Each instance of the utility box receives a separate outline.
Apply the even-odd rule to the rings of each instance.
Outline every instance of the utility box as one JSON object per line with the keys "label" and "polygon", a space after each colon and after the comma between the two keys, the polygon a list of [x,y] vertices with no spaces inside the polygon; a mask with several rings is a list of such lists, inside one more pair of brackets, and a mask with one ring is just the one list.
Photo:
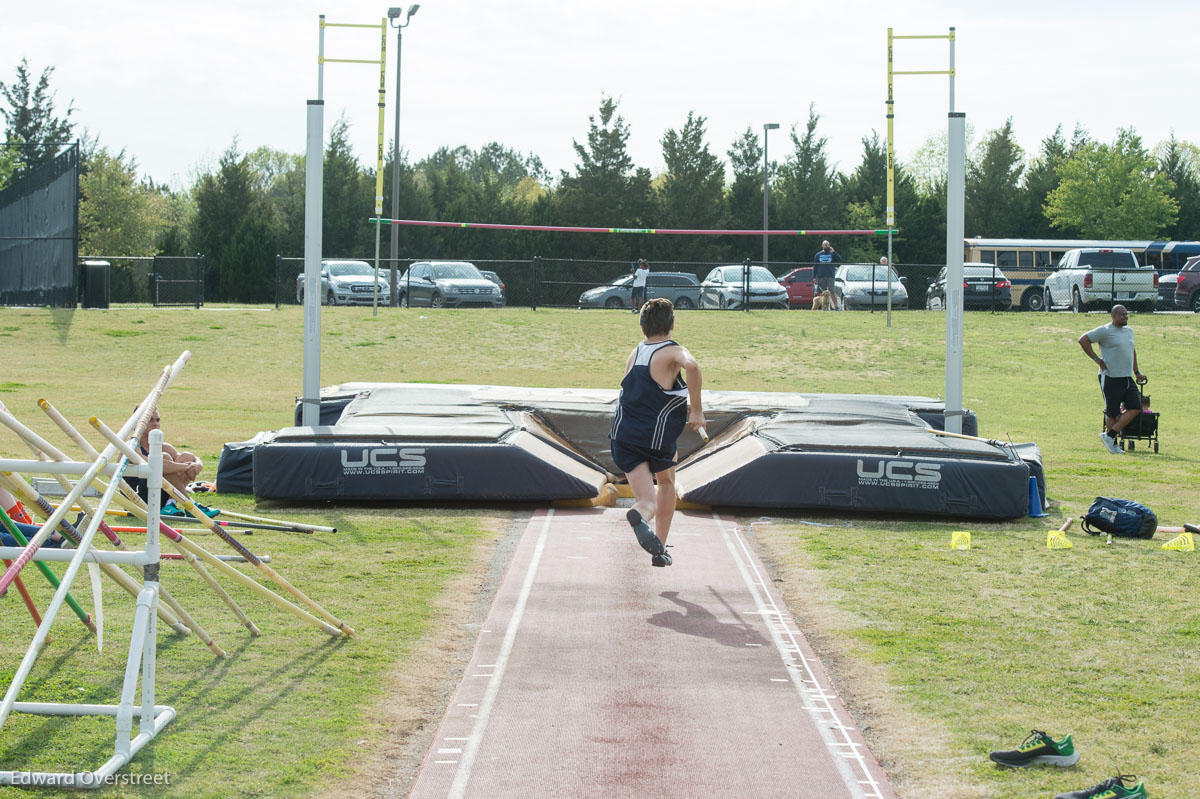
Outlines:
{"label": "utility box", "polygon": [[83,261],[83,278],[82,307],[86,309],[90,308],[109,309],[111,264],[107,261],[101,260]]}

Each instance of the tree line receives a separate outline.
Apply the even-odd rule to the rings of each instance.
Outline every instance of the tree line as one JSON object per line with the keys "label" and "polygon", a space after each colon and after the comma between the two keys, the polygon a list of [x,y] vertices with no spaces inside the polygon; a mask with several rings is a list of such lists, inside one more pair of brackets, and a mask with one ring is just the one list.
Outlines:
{"label": "tree line", "polygon": [[[537,225],[638,228],[759,229],[762,224],[763,150],[759,133],[749,127],[719,156],[706,139],[706,118],[694,112],[660,137],[665,171],[657,175],[634,163],[627,149],[631,129],[612,97],[602,97],[583,141],[572,141],[577,160],[572,170],[552,175],[538,158],[493,142],[479,149],[446,146],[417,161],[404,151],[397,165],[389,152],[383,175],[385,216],[391,212],[392,169],[400,170],[399,218]],[[244,153],[236,138],[212,166],[181,191],[139,176],[135,158],[84,134],[80,184],[80,253],[113,256],[206,254],[206,296],[220,300],[262,302],[273,300],[275,256],[303,254],[304,156],[263,147]],[[970,147],[965,186],[965,227],[967,236],[1187,240],[1200,238],[1200,147],[1173,136],[1149,150],[1132,127],[1120,131],[1112,143],[1096,141],[1080,126],[1067,138],[1061,126],[1031,154],[1020,148],[1011,118]],[[819,113],[810,105],[807,121],[789,132],[790,151],[769,164],[771,228],[878,229],[885,227],[886,145],[874,130],[862,137],[860,162],[847,174],[831,163]],[[562,259],[739,262],[762,255],[759,237],[646,236],[398,227],[401,258],[437,257],[482,260],[528,260],[535,255]],[[53,157],[56,143],[75,138],[74,104],[57,113],[49,66],[36,78],[23,59],[11,84],[0,82],[0,110],[6,121],[7,145],[0,153],[0,185]],[[373,257],[375,168],[361,163],[349,144],[349,124],[343,119],[333,124],[324,153],[323,250],[330,256]],[[895,199],[899,236],[893,241],[895,261],[938,265],[945,260],[945,135],[929,139],[909,162],[896,164]],[[886,251],[886,239],[847,237],[835,245],[847,261],[873,262]],[[810,261],[819,242],[803,237],[773,237],[772,261]],[[384,230],[382,252],[387,254],[390,231]]]}

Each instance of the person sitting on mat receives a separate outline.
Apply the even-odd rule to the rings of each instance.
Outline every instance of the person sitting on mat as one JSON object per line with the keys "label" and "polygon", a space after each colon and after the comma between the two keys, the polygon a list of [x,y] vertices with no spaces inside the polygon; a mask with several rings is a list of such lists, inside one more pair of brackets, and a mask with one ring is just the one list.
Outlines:
{"label": "person sitting on mat", "polygon": [[[203,469],[203,462],[198,456],[188,451],[181,452],[164,440],[162,444],[162,462],[163,480],[173,486],[182,496],[189,496],[188,483],[195,480]],[[150,417],[148,423],[139,440],[139,454],[148,459],[149,455],[149,435],[152,430],[161,428],[160,417],[156,407]],[[165,515],[187,515],[180,509],[175,506],[165,488],[161,493],[161,512]],[[148,490],[146,481],[138,478],[127,478],[126,482],[130,484],[144,500],[148,502]],[[216,516],[219,511],[196,504],[207,516]]]}
{"label": "person sitting on mat", "polygon": [[[652,555],[652,566],[664,567],[673,562],[666,550],[666,543],[676,503],[674,471],[678,437],[687,425],[698,432],[705,424],[701,400],[702,375],[699,364],[689,351],[670,338],[674,325],[673,304],[665,298],[654,298],[645,303],[640,314],[640,325],[645,338],[628,356],[614,420],[609,436],[613,461],[625,474],[635,496],[635,504],[627,513],[627,519],[642,547]],[[647,524],[656,518],[658,534]]]}

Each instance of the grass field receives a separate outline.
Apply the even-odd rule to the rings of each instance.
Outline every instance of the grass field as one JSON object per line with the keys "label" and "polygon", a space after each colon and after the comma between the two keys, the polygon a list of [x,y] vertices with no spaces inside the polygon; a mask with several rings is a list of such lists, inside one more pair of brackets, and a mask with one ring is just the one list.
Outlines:
{"label": "grass field", "polygon": [[[1015,799],[1091,785],[1121,769],[1145,776],[1151,797],[1200,797],[1194,747],[1199,732],[1200,554],[1160,552],[1166,533],[1149,542],[1105,542],[1072,532],[1072,550],[1047,551],[1046,534],[1102,494],[1136,499],[1152,507],[1166,526],[1200,520],[1200,499],[1194,489],[1200,446],[1192,383],[1200,368],[1200,316],[1133,316],[1140,363],[1161,420],[1162,451],[1111,456],[1097,442],[1100,403],[1093,370],[1074,340],[1107,316],[1059,314],[967,314],[964,404],[978,414],[981,436],[1037,441],[1044,453],[1052,508],[1049,518],[987,523],[808,513],[744,518],[805,632],[817,647],[902,796]],[[164,583],[230,653],[219,661],[194,640],[160,634],[159,702],[175,705],[180,718],[125,771],[171,774],[171,787],[109,787],[104,796],[268,797],[322,795],[356,774],[364,757],[400,731],[377,722],[392,686],[428,667],[415,653],[445,619],[445,607],[471,599],[476,572],[513,516],[507,508],[283,506],[221,496],[218,506],[337,526],[337,535],[259,532],[244,540],[254,551],[271,554],[277,571],[360,631],[355,640],[337,642],[241,592],[232,591],[264,633],[253,640],[183,565],[165,564]],[[0,344],[5,366],[0,399],[22,420],[65,448],[34,404],[44,396],[78,426],[95,414],[115,427],[184,348],[194,356],[160,405],[168,439],[205,457],[211,478],[222,444],[289,424],[301,381],[302,310],[240,307],[193,310],[124,309],[77,311],[0,308]],[[347,381],[412,381],[613,388],[638,333],[632,314],[506,309],[500,311],[323,309],[322,386]],[[943,389],[944,316],[925,312],[896,314],[889,329],[882,313],[681,313],[676,334],[699,357],[708,389],[941,395]],[[106,645],[102,656],[73,616],[63,615],[22,699],[115,702],[131,616],[127,594],[107,585]],[[0,769],[94,768],[112,753],[105,723],[12,716],[0,733]],[[988,763],[987,750],[1016,746],[1032,727],[1073,734],[1084,759],[1071,770],[1004,772]],[[0,679],[6,687],[33,629],[14,591],[0,600]],[[975,543],[970,553],[949,550],[950,531],[970,529]],[[17,458],[27,453],[12,434],[0,430],[0,453]],[[51,594],[30,574],[25,581],[43,606]]]}

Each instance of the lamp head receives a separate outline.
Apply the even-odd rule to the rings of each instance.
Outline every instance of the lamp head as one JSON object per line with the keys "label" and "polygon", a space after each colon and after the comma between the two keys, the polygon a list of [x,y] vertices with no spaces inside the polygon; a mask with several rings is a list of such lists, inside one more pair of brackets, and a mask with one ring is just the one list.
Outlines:
{"label": "lamp head", "polygon": [[772,130],[779,129],[780,126],[779,123],[765,123],[764,126],[764,130]]}
{"label": "lamp head", "polygon": [[388,19],[395,19],[399,18],[402,12],[402,8],[396,7],[392,7],[388,9],[387,14]]}
{"label": "lamp head", "polygon": [[407,16],[411,17],[415,15],[419,9],[419,4],[413,4],[409,6],[407,12]]}

